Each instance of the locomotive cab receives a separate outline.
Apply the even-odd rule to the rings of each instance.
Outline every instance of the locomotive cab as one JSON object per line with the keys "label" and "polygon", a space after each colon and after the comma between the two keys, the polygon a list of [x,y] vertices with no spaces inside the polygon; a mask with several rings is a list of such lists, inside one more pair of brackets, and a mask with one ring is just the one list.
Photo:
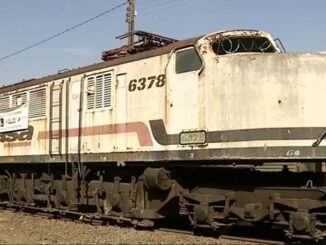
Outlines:
{"label": "locomotive cab", "polygon": [[[215,95],[213,87],[222,92],[226,84],[220,84],[221,77],[227,78],[224,74],[217,78],[216,63],[219,69],[222,73],[225,68],[219,64],[219,57],[235,54],[276,53],[280,53],[280,50],[272,38],[268,33],[251,30],[236,30],[234,31],[225,31],[212,33],[200,38],[192,43],[176,48],[171,51],[166,69],[167,83],[167,106],[168,114],[166,124],[168,131],[173,132],[182,132],[180,135],[179,144],[184,148],[202,147],[204,145],[208,145],[206,138],[206,134],[196,133],[209,131],[212,127],[209,121],[216,121],[216,118],[223,118],[224,115],[214,115],[219,112],[212,108],[218,103],[223,105],[225,93],[218,98]],[[189,137],[195,136],[193,140],[187,140],[187,143],[182,142],[182,136],[188,134]],[[212,109],[206,110],[211,105]],[[218,128],[224,127],[221,124]],[[200,135],[200,139],[195,138]]]}

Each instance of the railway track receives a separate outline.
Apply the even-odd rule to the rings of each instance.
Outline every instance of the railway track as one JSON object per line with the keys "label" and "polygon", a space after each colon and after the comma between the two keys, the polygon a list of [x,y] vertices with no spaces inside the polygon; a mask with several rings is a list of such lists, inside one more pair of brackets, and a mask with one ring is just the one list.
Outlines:
{"label": "railway track", "polygon": [[223,235],[219,237],[222,239],[224,239],[232,241],[249,242],[251,242],[257,244],[261,244],[278,245],[282,245],[286,244],[285,242],[277,241],[268,240],[260,239],[251,238],[245,237],[240,237],[227,235]]}
{"label": "railway track", "polygon": [[[216,241],[229,241],[227,243],[265,244],[276,245],[280,245],[289,244],[286,241],[269,239],[274,236],[270,234],[266,236],[260,231],[249,230],[248,227],[238,227],[234,230],[227,231],[226,233],[221,235],[217,232],[197,230],[193,230],[185,224],[164,222],[157,225],[152,224],[151,221],[146,221],[138,222],[127,218],[106,216],[94,214],[87,214],[78,212],[74,212],[66,210],[56,210],[54,209],[50,210],[43,208],[30,207],[19,205],[15,205],[7,206],[6,203],[1,203],[1,209],[13,212],[21,211],[25,214],[31,215],[37,217],[41,217],[49,219],[68,221],[81,224],[90,224],[94,226],[117,225],[122,227],[137,228],[137,230],[158,231],[174,234],[178,234],[189,235],[195,237],[202,237],[216,239]],[[278,237],[276,234],[274,237]]]}

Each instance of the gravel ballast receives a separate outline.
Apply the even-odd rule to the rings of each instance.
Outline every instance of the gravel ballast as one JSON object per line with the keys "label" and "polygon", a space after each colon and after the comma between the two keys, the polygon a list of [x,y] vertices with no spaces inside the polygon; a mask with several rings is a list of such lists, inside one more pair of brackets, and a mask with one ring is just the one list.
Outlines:
{"label": "gravel ballast", "polygon": [[210,237],[206,237],[155,230],[154,231],[146,230],[138,230],[133,228],[129,228],[116,226],[97,226],[89,224],[55,219],[51,219],[20,212],[15,212],[4,210],[0,210],[0,244],[150,244],[231,244],[243,244],[243,243]]}

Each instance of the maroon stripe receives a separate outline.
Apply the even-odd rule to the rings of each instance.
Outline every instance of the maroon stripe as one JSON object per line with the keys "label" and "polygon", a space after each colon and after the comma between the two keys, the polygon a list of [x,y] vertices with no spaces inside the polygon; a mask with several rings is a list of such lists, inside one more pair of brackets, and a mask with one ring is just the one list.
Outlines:
{"label": "maroon stripe", "polygon": [[4,147],[19,147],[30,146],[31,144],[31,142],[29,141],[27,142],[16,142],[6,143],[5,142]]}
{"label": "maroon stripe", "polygon": [[[81,128],[81,135],[84,136],[102,135],[107,134],[131,133],[133,132],[137,133],[138,138],[140,146],[152,146],[153,144],[150,133],[145,123],[139,122],[133,122],[131,123],[115,124],[96,126],[89,127],[85,127]],[[73,128],[68,130],[68,137],[78,137],[79,128]],[[40,131],[38,135],[38,139],[48,139],[50,131]],[[51,133],[54,135],[58,135],[60,130],[55,130]],[[65,130],[62,130],[62,137],[66,137]]]}

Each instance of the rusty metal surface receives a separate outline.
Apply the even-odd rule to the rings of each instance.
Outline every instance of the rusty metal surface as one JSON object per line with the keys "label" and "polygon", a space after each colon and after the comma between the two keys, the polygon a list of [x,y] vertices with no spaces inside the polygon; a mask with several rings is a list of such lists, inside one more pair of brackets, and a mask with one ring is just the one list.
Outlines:
{"label": "rusty metal surface", "polygon": [[[28,170],[19,167],[7,166],[5,171],[0,171],[0,185],[1,203],[6,206],[44,212],[60,217],[67,215],[77,216],[81,220],[114,220],[120,223],[128,223],[135,226],[146,227],[152,227],[155,221],[166,218],[170,221],[177,221],[180,217],[189,218],[189,222],[185,222],[185,227],[199,228],[218,233],[225,228],[229,228],[240,222],[248,224],[260,222],[270,224],[284,231],[284,237],[312,240],[321,240],[325,235],[323,231],[325,227],[324,211],[326,203],[323,199],[326,192],[319,182],[323,182],[323,174],[300,174],[284,172],[274,173],[261,173],[246,169],[242,169],[182,168],[172,167],[168,169],[171,175],[168,185],[163,184],[167,179],[160,168],[147,168],[142,175],[142,167],[112,168],[106,165],[87,166],[86,179],[80,180],[77,172],[73,171],[70,177],[66,175],[58,176],[48,173],[47,166],[40,165]],[[308,178],[318,186],[297,187]],[[56,164],[55,173],[62,171],[62,166]]]}
{"label": "rusty metal surface", "polygon": [[137,36],[138,40],[130,44],[122,46],[122,47],[105,51],[102,52],[102,60],[107,61],[115,59],[132,55],[150,50],[159,48],[164,47],[170,44],[178,41],[178,40],[166,37],[152,33],[141,31],[133,31],[135,32],[130,32],[115,38],[122,40],[126,38]]}

